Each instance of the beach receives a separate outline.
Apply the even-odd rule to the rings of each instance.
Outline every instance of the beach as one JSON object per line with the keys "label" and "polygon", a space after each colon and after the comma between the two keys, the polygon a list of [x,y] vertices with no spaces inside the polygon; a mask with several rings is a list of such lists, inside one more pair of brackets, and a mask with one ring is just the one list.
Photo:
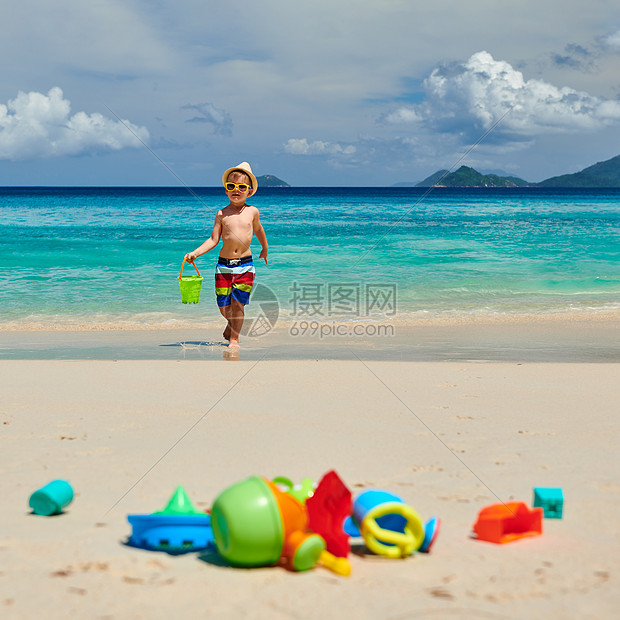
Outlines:
{"label": "beach", "polygon": [[[617,321],[545,321],[410,326],[393,338],[295,338],[277,331],[243,345],[238,359],[226,360],[217,330],[1,332],[0,387],[2,395],[2,471],[0,603],[6,618],[131,618],[205,617],[214,618],[517,618],[528,617],[613,618],[620,603],[617,512],[620,507],[617,404],[619,394]],[[443,524],[431,552],[397,560],[374,556],[356,541],[349,556],[353,574],[346,579],[319,567],[301,574],[278,567],[243,569],[228,567],[211,554],[171,555],[128,547],[128,514],[160,511],[178,485],[183,485],[198,509],[207,510],[225,487],[253,475],[319,479],[334,468],[354,495],[368,489],[385,489],[400,496],[425,519],[438,516]],[[534,486],[563,488],[564,518],[543,520],[543,535],[499,545],[473,539],[472,526],[483,506],[515,500],[531,505]],[[29,513],[28,496],[55,477],[68,479],[76,496],[63,515],[46,518]]]}
{"label": "beach", "polygon": [[[269,265],[256,260],[257,278],[237,352],[227,350],[212,290],[213,254],[198,262],[204,280],[199,304],[181,304],[178,279],[181,257],[205,239],[222,198],[220,189],[202,188],[193,196],[179,188],[4,188],[0,240],[0,403],[3,501],[0,506],[0,608],[4,618],[99,618],[340,618],[404,620],[410,618],[613,618],[620,603],[617,512],[620,507],[618,437],[619,363],[618,191],[415,191],[392,188],[308,188],[262,191],[256,196],[270,244]],[[252,569],[231,568],[214,552],[175,555],[129,547],[130,515],[160,511],[181,484],[198,510],[209,510],[222,490],[251,476],[319,479],[334,469],[354,496],[376,488],[396,494],[426,521],[437,516],[443,524],[431,551],[396,560],[372,555],[359,539],[351,539],[351,576],[343,578],[320,567],[298,574],[277,566]],[[543,535],[498,545],[473,538],[473,524],[484,507],[518,500],[532,505],[534,487],[561,487],[564,494],[564,518],[543,520]],[[70,481],[76,496],[61,516],[32,515],[27,503],[32,492],[58,477]]]}

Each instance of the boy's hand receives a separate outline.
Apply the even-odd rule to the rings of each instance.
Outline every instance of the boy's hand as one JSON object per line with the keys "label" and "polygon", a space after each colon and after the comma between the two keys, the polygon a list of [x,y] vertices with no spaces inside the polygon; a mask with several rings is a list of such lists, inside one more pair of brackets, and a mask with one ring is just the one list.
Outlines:
{"label": "boy's hand", "polygon": [[258,259],[263,258],[267,266],[268,263],[267,258],[268,253],[268,249],[262,249],[260,254]]}
{"label": "boy's hand", "polygon": [[189,264],[193,263],[196,257],[196,255],[192,252],[187,254],[186,254],[184,258]]}

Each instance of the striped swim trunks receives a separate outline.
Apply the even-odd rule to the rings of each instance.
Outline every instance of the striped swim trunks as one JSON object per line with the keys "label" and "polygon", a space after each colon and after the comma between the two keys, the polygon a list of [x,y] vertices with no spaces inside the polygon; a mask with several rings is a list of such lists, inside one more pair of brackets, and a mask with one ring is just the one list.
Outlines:
{"label": "striped swim trunks", "polygon": [[218,307],[224,307],[230,305],[233,299],[245,305],[249,303],[250,294],[254,281],[255,271],[252,256],[246,256],[238,259],[230,259],[219,257],[215,275],[215,289]]}

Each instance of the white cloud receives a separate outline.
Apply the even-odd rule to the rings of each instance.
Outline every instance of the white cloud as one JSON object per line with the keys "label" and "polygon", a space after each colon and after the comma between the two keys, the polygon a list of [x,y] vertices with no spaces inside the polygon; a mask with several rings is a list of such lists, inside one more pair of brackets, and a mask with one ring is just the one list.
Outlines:
{"label": "white cloud", "polygon": [[284,146],[285,152],[295,155],[352,155],[357,151],[353,145],[343,146],[337,143],[333,143],[321,141],[314,141],[309,143],[306,138],[296,139],[298,138],[290,138]]}
{"label": "white cloud", "polygon": [[194,111],[196,115],[184,122],[189,123],[203,123],[210,125],[214,134],[228,136],[232,135],[232,128],[233,124],[231,116],[224,110],[218,108],[210,102],[206,102],[193,105],[191,104],[186,105],[181,108]]}
{"label": "white cloud", "polygon": [[423,117],[412,107],[402,107],[390,113],[385,115],[380,120],[388,124],[392,124],[415,123],[423,120]]}
{"label": "white cloud", "polygon": [[608,36],[604,39],[604,43],[610,47],[620,49],[620,29],[614,33]]}
{"label": "white cloud", "polygon": [[20,93],[5,105],[0,103],[0,159],[20,160],[65,155],[74,155],[110,149],[119,150],[128,147],[137,147],[141,144],[136,135],[144,142],[150,138],[147,128],[134,125],[127,121],[118,121],[109,119],[98,113],[78,112],[71,116],[71,105],[69,100],[65,99],[60,88],[54,87],[46,95],[38,92]]}
{"label": "white cloud", "polygon": [[604,99],[566,87],[560,88],[541,80],[525,80],[523,74],[504,61],[497,61],[488,53],[483,51],[472,55],[466,63],[436,68],[423,83],[426,99],[422,104],[402,107],[382,118],[385,123],[413,122],[443,133],[461,134],[465,141],[475,140],[500,120],[491,137],[496,140],[520,141],[545,133],[585,132],[598,130],[610,125],[620,123],[620,102]]}

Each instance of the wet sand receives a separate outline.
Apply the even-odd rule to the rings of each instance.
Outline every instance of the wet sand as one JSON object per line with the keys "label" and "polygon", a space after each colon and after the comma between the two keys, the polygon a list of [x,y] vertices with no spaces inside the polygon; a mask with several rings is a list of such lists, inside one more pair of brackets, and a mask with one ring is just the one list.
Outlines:
{"label": "wet sand", "polygon": [[[591,317],[566,318],[532,317],[484,319],[467,319],[436,321],[365,323],[328,322],[315,325],[297,322],[277,327],[261,337],[242,337],[239,359],[252,360],[265,359],[278,360],[329,359],[354,360],[358,358],[380,361],[453,361],[620,362],[620,317]],[[220,324],[202,328],[127,330],[98,329],[39,331],[0,331],[0,359],[50,359],[125,360],[156,359],[214,360],[226,357]]]}

